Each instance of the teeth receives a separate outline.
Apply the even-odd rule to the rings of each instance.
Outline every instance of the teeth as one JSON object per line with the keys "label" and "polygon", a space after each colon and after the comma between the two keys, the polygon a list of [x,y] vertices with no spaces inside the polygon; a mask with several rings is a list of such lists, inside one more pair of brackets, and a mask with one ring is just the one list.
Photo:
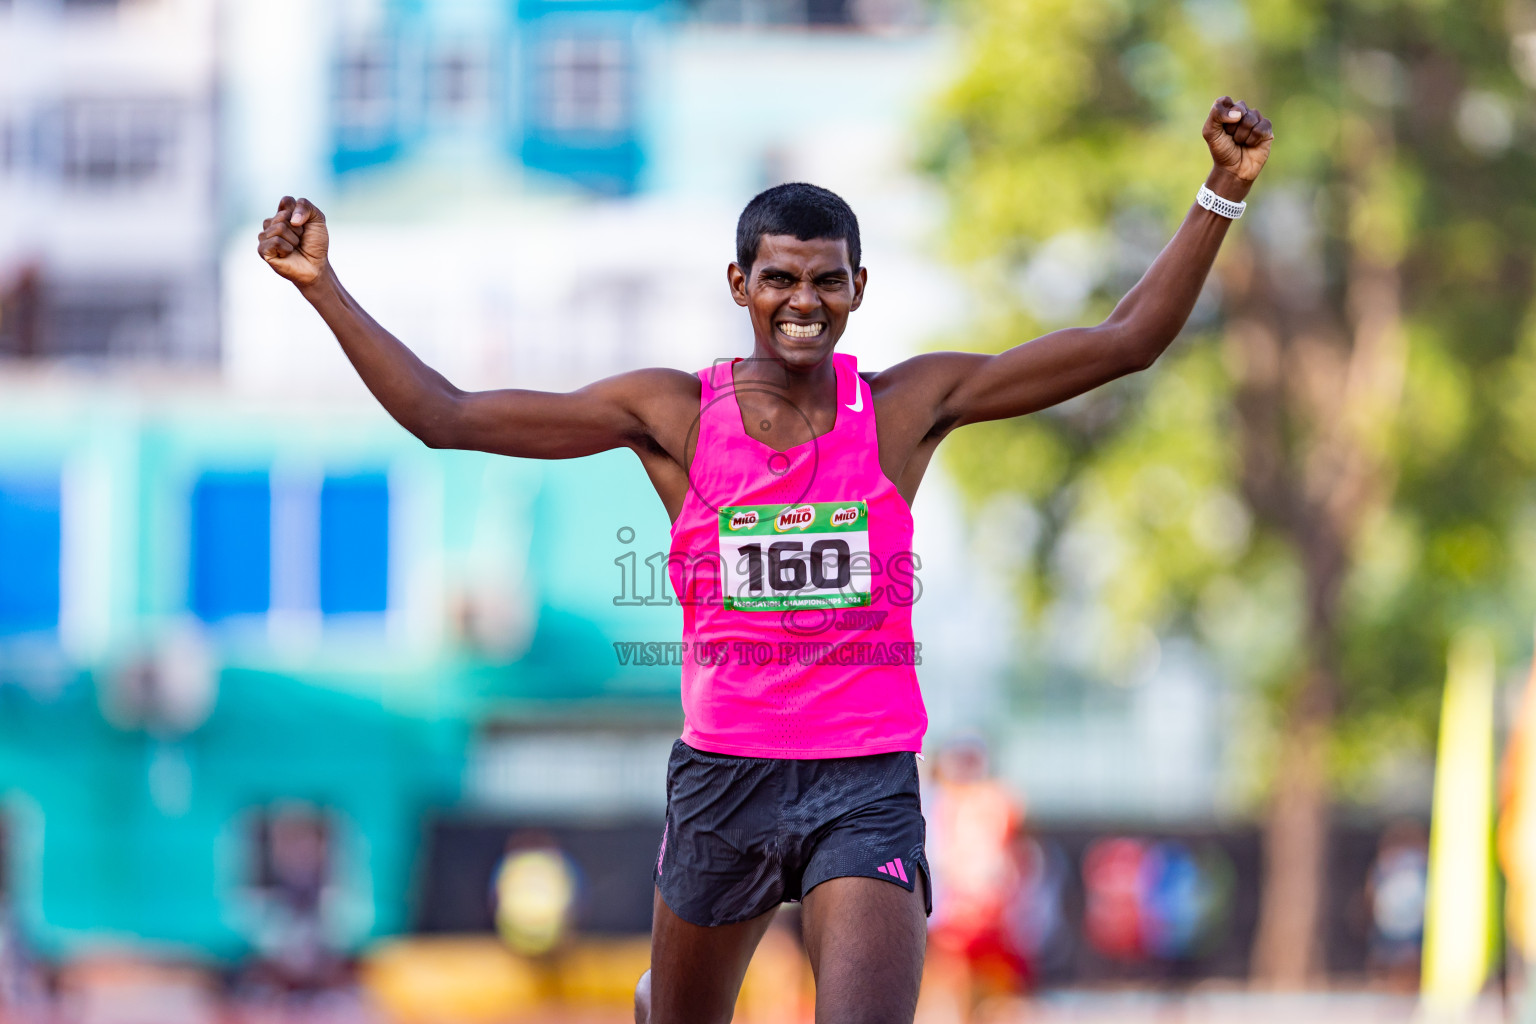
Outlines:
{"label": "teeth", "polygon": [[825,324],[800,325],[787,322],[782,322],[777,325],[781,331],[791,338],[810,338],[818,336],[824,329]]}

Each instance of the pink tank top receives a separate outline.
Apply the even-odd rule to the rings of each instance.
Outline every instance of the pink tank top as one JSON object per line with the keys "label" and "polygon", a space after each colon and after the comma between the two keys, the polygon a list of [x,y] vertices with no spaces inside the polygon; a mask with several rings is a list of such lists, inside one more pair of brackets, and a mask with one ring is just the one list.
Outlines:
{"label": "pink tank top", "polygon": [[703,370],[698,435],[684,507],[673,525],[669,576],[683,607],[685,654],[682,681],[685,742],[700,750],[732,755],[783,758],[826,758],[920,750],[927,721],[915,670],[921,656],[911,629],[911,606],[920,594],[910,508],[881,470],[871,390],[849,355],[833,354],[838,406],[832,431],[781,453],[747,435],[729,362]]}

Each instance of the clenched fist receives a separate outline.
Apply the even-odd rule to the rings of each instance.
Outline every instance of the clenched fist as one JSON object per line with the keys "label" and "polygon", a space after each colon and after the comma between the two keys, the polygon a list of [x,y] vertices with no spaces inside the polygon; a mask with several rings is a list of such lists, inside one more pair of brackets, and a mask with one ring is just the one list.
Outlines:
{"label": "clenched fist", "polygon": [[1267,160],[1274,138],[1271,122],[1255,109],[1250,109],[1245,103],[1223,96],[1215,102],[1205,123],[1202,132],[1217,168],[1233,175],[1245,183],[1252,184]]}
{"label": "clenched fist", "polygon": [[325,271],[327,265],[328,235],[324,215],[306,199],[284,196],[275,215],[263,221],[263,228],[258,237],[258,253],[281,276],[300,286],[312,283]]}

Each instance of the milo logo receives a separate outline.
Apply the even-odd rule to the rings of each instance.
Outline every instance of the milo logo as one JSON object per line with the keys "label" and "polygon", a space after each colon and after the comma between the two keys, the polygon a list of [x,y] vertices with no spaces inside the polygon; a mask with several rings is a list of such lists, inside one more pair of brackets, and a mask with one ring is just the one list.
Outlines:
{"label": "milo logo", "polygon": [[787,509],[779,513],[774,524],[775,531],[782,533],[793,529],[804,530],[809,527],[814,520],[816,514],[812,505],[806,504]]}
{"label": "milo logo", "polygon": [[858,520],[860,512],[857,506],[842,508],[835,510],[830,519],[830,525],[835,527],[853,523]]}
{"label": "milo logo", "polygon": [[755,526],[759,521],[758,512],[749,510],[736,513],[732,516],[728,525],[731,531],[737,531]]}

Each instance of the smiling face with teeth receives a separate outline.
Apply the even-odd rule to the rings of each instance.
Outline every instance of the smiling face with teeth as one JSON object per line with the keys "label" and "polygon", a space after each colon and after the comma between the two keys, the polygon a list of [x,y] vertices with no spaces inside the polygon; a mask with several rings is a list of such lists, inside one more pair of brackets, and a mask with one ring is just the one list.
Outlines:
{"label": "smiling face with teeth", "polygon": [[801,239],[791,235],[763,234],[750,269],[732,262],[727,273],[734,300],[749,311],[755,335],[754,356],[775,360],[791,370],[808,371],[826,362],[846,327],[848,315],[861,304],[867,271],[852,268],[846,241],[840,238]]}

